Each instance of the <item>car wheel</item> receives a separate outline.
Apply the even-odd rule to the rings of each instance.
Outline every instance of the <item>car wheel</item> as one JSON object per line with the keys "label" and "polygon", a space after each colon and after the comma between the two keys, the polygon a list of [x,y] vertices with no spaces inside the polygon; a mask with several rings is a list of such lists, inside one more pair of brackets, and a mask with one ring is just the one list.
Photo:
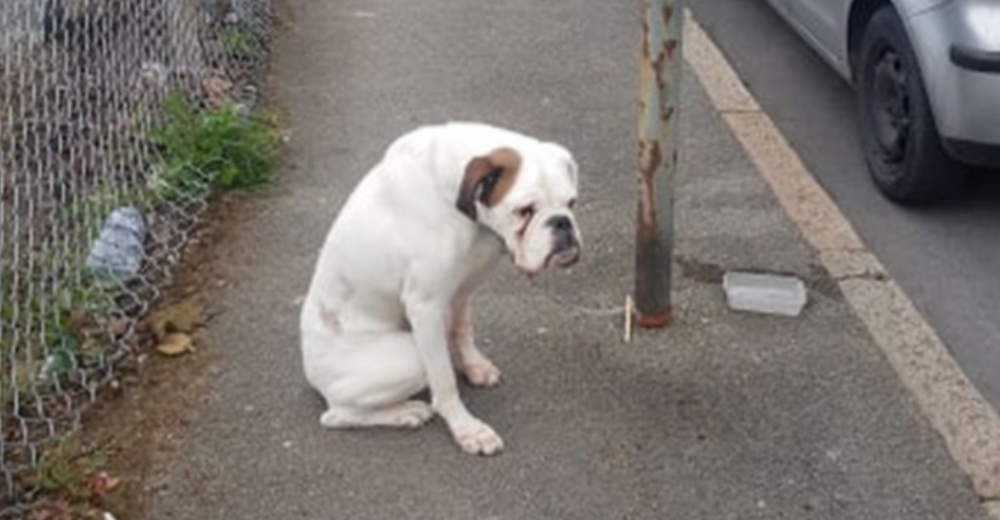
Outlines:
{"label": "car wheel", "polygon": [[888,6],[877,11],[870,20],[862,37],[856,71],[857,85],[857,103],[862,142],[869,170],[876,186],[887,198],[902,204],[917,204],[941,201],[956,194],[964,180],[965,168],[951,158],[943,148],[928,101],[921,74],[901,20],[892,7]]}

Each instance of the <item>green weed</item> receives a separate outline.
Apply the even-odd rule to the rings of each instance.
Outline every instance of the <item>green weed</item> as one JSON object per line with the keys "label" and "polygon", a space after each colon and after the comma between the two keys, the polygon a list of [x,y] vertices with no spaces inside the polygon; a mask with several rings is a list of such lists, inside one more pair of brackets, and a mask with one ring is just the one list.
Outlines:
{"label": "green weed", "polygon": [[[0,413],[10,413],[17,398],[22,407],[31,407],[40,390],[50,387],[74,370],[94,368],[102,362],[102,350],[94,348],[93,336],[101,329],[92,327],[84,334],[80,322],[99,324],[113,315],[114,303],[109,292],[98,285],[89,271],[82,267],[82,258],[63,259],[57,264],[58,255],[39,255],[40,264],[45,265],[45,259],[52,258],[46,276],[59,277],[59,284],[43,291],[19,291],[17,287],[8,286],[13,294],[22,294],[18,299],[11,299],[12,304],[0,305],[0,319],[3,323],[3,332],[0,336],[0,355],[16,359],[14,369],[0,374],[0,384],[4,388],[0,395]],[[10,280],[14,277],[8,270],[0,270],[0,279]]]}
{"label": "green weed", "polygon": [[224,31],[221,36],[222,47],[226,55],[235,59],[250,59],[260,57],[263,53],[263,47],[258,39],[252,32],[247,29],[239,27],[233,27]]}
{"label": "green weed", "polygon": [[173,94],[166,99],[164,107],[168,122],[153,132],[153,140],[161,149],[163,161],[157,169],[164,197],[174,200],[181,198],[195,199],[207,196],[212,190],[257,187],[268,183],[271,179],[274,152],[278,144],[278,136],[267,119],[258,115],[243,117],[230,104],[219,109],[198,111],[180,94]]}
{"label": "green weed", "polygon": [[108,459],[107,454],[100,450],[88,451],[81,448],[79,444],[73,437],[69,436],[61,440],[54,446],[43,453],[35,478],[34,484],[41,493],[79,500],[88,498],[92,493],[88,486],[88,477],[92,475],[107,465]]}

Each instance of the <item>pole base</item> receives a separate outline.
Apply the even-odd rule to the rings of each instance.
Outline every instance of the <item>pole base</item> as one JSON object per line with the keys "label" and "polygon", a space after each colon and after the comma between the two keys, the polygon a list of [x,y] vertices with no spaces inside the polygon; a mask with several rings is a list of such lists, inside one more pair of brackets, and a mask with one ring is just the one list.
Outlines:
{"label": "pole base", "polygon": [[648,329],[655,329],[667,327],[672,323],[672,309],[668,308],[665,312],[653,315],[645,314],[647,315],[639,314],[637,319],[637,323],[640,327]]}

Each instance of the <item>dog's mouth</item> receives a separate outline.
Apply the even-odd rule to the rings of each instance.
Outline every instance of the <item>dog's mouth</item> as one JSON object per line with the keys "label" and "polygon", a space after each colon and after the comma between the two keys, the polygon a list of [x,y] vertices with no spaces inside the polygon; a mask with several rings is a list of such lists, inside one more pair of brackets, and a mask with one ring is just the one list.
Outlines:
{"label": "dog's mouth", "polygon": [[544,268],[555,267],[562,269],[567,268],[577,263],[580,257],[580,250],[578,246],[574,246],[570,248],[562,251],[554,251],[548,255],[544,263]]}
{"label": "dog's mouth", "polygon": [[580,253],[579,248],[575,247],[571,250],[550,253],[540,267],[534,268],[528,268],[524,266],[518,265],[520,271],[528,277],[532,279],[549,269],[554,268],[564,269],[570,267],[578,262],[580,258]]}

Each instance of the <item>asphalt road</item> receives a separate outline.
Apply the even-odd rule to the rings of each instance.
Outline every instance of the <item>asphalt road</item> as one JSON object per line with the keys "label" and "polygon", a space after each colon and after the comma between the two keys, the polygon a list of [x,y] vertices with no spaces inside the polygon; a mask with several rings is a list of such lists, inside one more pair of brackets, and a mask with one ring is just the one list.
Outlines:
{"label": "asphalt road", "polygon": [[856,129],[853,94],[849,86],[800,40],[763,1],[733,0],[690,0],[689,7],[805,162],[873,250],[946,343],[961,366],[996,409],[1000,409],[1000,257],[1000,242],[996,236],[1000,225],[1000,174],[977,173],[965,199],[949,207],[911,211],[894,205],[881,197],[869,180]]}

